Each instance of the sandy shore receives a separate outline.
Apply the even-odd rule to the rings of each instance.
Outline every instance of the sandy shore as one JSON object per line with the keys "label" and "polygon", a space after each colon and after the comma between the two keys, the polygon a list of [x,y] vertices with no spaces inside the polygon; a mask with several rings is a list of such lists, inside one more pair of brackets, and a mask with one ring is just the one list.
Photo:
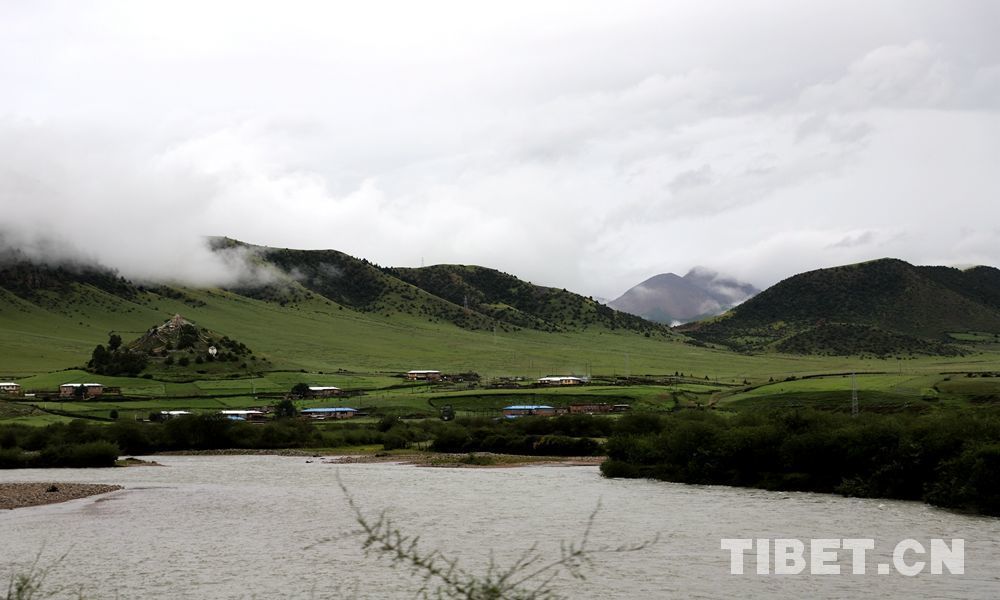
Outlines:
{"label": "sandy shore", "polygon": [[56,503],[110,492],[123,489],[120,485],[43,482],[41,483],[0,483],[0,510]]}

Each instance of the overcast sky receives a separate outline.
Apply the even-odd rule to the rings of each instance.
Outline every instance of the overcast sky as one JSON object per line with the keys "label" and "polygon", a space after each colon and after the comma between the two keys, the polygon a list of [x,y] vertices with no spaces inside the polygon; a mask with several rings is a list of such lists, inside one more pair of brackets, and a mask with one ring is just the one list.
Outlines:
{"label": "overcast sky", "polygon": [[29,249],[58,242],[64,253],[83,253],[132,276],[177,277],[197,283],[226,282],[226,266],[206,253],[201,236],[224,235],[263,245],[337,249],[387,266],[466,262],[495,267],[532,281],[611,299],[648,276],[704,265],[764,287],[796,272],[890,255],[919,264],[1000,264],[1000,1],[685,1],[323,2],[273,1],[56,2],[12,0],[0,3],[0,216],[6,237]]}

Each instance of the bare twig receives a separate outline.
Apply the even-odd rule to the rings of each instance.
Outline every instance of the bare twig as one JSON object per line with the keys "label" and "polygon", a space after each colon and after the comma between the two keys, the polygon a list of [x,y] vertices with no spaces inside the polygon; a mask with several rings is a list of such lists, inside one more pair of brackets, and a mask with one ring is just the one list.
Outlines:
{"label": "bare twig", "polygon": [[553,591],[552,584],[560,574],[566,574],[577,580],[585,580],[584,567],[592,565],[594,556],[598,554],[636,552],[647,548],[658,542],[659,535],[639,543],[591,548],[589,544],[592,531],[601,507],[600,502],[588,519],[582,537],[576,542],[561,542],[559,557],[546,562],[536,543],[523,552],[508,567],[501,567],[491,553],[484,575],[478,575],[464,569],[456,559],[447,556],[437,550],[425,551],[419,547],[420,538],[402,533],[384,511],[373,519],[364,514],[338,474],[338,483],[360,527],[355,533],[362,538],[362,547],[366,554],[387,558],[393,566],[403,567],[422,579],[422,586],[416,593],[416,597],[476,600],[553,600],[564,597]]}

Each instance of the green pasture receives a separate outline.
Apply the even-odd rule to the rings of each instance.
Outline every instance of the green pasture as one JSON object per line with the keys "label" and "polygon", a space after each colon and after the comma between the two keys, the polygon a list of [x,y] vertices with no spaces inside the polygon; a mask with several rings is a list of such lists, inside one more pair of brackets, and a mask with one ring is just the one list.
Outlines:
{"label": "green pasture", "polygon": [[[954,334],[978,350],[964,357],[897,359],[735,353],[688,343],[680,336],[650,336],[593,327],[574,332],[465,330],[451,324],[400,313],[362,313],[317,297],[283,306],[216,290],[185,290],[189,303],[144,292],[132,302],[80,285],[67,296],[30,303],[0,291],[0,380],[16,380],[26,389],[50,393],[33,399],[42,408],[73,416],[106,417],[115,409],[121,418],[145,417],[153,410],[211,411],[262,406],[276,401],[254,395],[286,392],[298,382],[366,391],[362,396],[301,401],[299,407],[350,406],[378,415],[433,416],[447,403],[460,412],[495,411],[507,404],[564,404],[589,401],[632,404],[636,409],[663,410],[678,407],[714,405],[723,408],[817,405],[837,408],[850,403],[851,377],[829,374],[856,372],[861,407],[933,407],[965,402],[990,403],[1000,396],[1000,378],[963,375],[1000,372],[1000,355],[993,333]],[[187,368],[156,366],[150,377],[103,377],[80,370],[97,344],[104,344],[112,331],[129,341],[176,313],[249,346],[257,360],[249,361],[246,373],[198,373],[200,365]],[[485,385],[493,377],[523,377],[525,383],[517,390],[463,389],[463,385],[431,385],[405,382],[398,374],[411,369],[436,369],[448,373],[477,372]],[[684,382],[673,385],[595,385],[567,388],[534,388],[529,385],[536,377],[561,374],[590,375],[596,378],[683,377]],[[93,382],[121,388],[124,399],[108,395],[96,401],[62,403],[50,395],[64,382]],[[34,422],[65,418],[36,409],[27,413],[0,414],[0,419]]]}
{"label": "green pasture", "polygon": [[[196,305],[147,293],[130,302],[83,285],[55,306],[44,308],[7,295],[0,299],[0,378],[23,379],[85,364],[96,344],[106,343],[109,332],[116,332],[128,341],[177,313],[219,333],[247,344],[258,360],[248,362],[248,369],[264,374],[278,388],[297,381],[294,371],[306,370],[311,381],[342,387],[382,387],[355,383],[343,371],[374,374],[373,378],[414,369],[436,369],[448,372],[475,371],[484,377],[519,376],[530,378],[553,374],[617,376],[684,374],[691,377],[735,384],[747,379],[756,383],[813,373],[847,371],[886,371],[923,372],[998,369],[998,353],[990,352],[955,358],[925,357],[907,360],[765,354],[746,355],[684,343],[683,337],[650,337],[595,327],[571,333],[551,333],[528,330],[514,332],[465,330],[448,323],[426,320],[399,313],[364,313],[342,308],[328,301],[314,297],[295,305],[282,306],[216,290],[184,290]],[[200,377],[192,368],[184,373],[171,367],[169,380]],[[134,389],[148,389],[144,393],[153,394],[152,386],[135,383]],[[243,383],[217,385],[242,390]]]}
{"label": "green pasture", "polygon": [[[1000,378],[941,373],[906,374],[858,374],[855,378],[860,408],[882,411],[905,408],[924,409],[968,403],[1000,403]],[[720,393],[717,397],[720,406],[732,408],[779,407],[802,406],[850,410],[853,385],[851,375],[833,375],[788,381],[778,381],[746,390]]]}

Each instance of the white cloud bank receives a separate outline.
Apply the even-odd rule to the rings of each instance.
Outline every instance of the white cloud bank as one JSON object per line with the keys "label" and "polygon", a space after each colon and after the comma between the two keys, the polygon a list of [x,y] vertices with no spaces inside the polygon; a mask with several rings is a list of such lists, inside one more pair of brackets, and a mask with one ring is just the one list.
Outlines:
{"label": "white cloud bank", "polygon": [[497,267],[533,281],[609,298],[653,274],[704,265],[763,287],[803,270],[891,255],[918,263],[1000,265],[1000,181],[1000,44],[992,30],[1000,10],[982,2],[799,3],[792,0],[768,2],[507,3],[485,7],[463,2],[367,3],[349,8],[325,3],[25,3],[0,6],[0,227],[25,247],[54,241],[136,277],[171,278],[197,283],[228,282],[243,275],[204,249],[204,235],[227,235],[258,244],[340,250],[390,266],[461,262]]}

